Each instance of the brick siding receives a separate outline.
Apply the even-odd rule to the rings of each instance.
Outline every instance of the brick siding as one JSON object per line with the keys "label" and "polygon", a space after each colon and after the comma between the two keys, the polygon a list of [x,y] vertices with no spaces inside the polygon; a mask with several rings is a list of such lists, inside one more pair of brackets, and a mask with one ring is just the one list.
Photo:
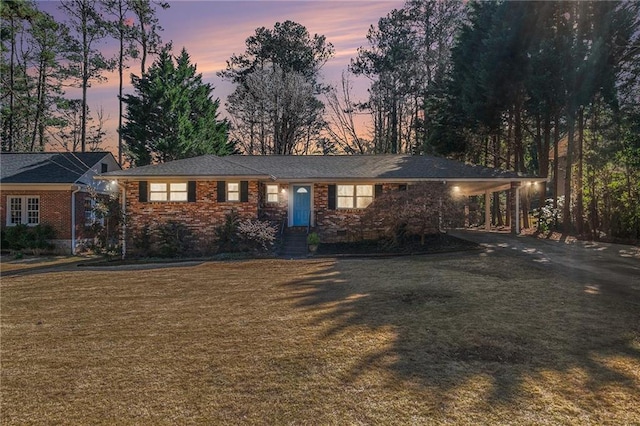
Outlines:
{"label": "brick siding", "polygon": [[248,190],[248,202],[217,202],[217,181],[196,181],[196,202],[139,202],[139,182],[126,182],[127,245],[127,254],[141,254],[142,250],[137,248],[135,242],[143,233],[145,229],[153,232],[166,223],[173,222],[183,224],[190,231],[194,252],[202,254],[209,252],[212,245],[215,241],[216,229],[224,223],[226,215],[234,211],[238,214],[241,219],[258,219],[259,186],[257,181],[249,181]]}
{"label": "brick siding", "polygon": [[[71,202],[72,190],[51,190],[47,191],[29,190],[2,190],[0,194],[1,203],[0,207],[1,225],[4,229],[7,225],[8,196],[39,196],[40,224],[47,224],[52,226],[56,234],[56,239],[55,244],[70,251],[70,242],[72,237],[71,228],[72,219],[71,214]],[[84,200],[89,197],[89,193],[79,192],[76,195],[76,239],[89,238],[90,236],[84,226]]]}

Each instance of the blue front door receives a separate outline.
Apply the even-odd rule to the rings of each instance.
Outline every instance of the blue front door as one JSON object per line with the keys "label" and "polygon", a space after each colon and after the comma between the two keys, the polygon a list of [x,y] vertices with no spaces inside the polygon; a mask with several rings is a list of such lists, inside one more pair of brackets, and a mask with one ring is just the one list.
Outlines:
{"label": "blue front door", "polygon": [[292,226],[306,226],[310,224],[311,200],[311,186],[308,186],[293,186],[293,217]]}

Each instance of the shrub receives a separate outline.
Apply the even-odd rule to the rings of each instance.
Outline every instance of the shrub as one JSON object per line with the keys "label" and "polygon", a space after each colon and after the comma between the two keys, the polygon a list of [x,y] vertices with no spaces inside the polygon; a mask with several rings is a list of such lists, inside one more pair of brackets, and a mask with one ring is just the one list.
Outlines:
{"label": "shrub", "polygon": [[310,233],[307,237],[307,244],[310,245],[319,245],[320,241],[319,235],[317,233],[313,232],[314,233]]}
{"label": "shrub", "polygon": [[191,253],[191,248],[192,236],[191,231],[183,224],[178,222],[170,221],[158,227],[159,239],[159,255],[163,257],[179,257]]}
{"label": "shrub", "polygon": [[150,253],[152,246],[152,239],[150,229],[148,225],[145,225],[139,233],[137,233],[133,241],[134,248],[138,251],[144,253],[145,255]]}
{"label": "shrub", "polygon": [[224,224],[216,228],[217,248],[217,252],[230,252],[239,250],[238,243],[238,234],[239,218],[236,212],[233,210],[226,215]]}
{"label": "shrub", "polygon": [[238,223],[237,230],[240,237],[247,247],[253,250],[262,250],[267,251],[273,244],[275,240],[277,231],[269,222],[257,220],[245,220]]}
{"label": "shrub", "polygon": [[12,227],[7,227],[4,233],[4,240],[5,248],[15,251],[30,250],[33,254],[38,255],[43,251],[52,249],[53,245],[49,241],[55,239],[56,235],[52,226],[47,224],[41,224],[30,227],[24,224],[20,224]]}
{"label": "shrub", "polygon": [[545,204],[539,208],[533,210],[533,214],[537,219],[538,230],[542,232],[547,232],[552,229],[556,228],[558,223],[562,221],[562,214],[564,203],[564,196],[560,196],[558,200],[557,208],[553,208],[553,199],[550,198],[545,200]]}

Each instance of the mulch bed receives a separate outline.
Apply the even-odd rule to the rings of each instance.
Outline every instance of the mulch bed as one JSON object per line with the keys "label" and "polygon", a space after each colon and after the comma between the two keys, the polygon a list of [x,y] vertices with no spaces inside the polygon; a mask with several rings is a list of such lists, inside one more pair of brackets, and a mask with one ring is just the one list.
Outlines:
{"label": "mulch bed", "polygon": [[435,253],[470,250],[477,249],[479,245],[470,241],[464,240],[445,234],[434,234],[425,236],[424,244],[422,244],[420,236],[414,236],[408,237],[400,244],[396,244],[391,239],[367,240],[352,242],[328,243],[321,243],[318,248],[317,255],[337,255],[402,255]]}

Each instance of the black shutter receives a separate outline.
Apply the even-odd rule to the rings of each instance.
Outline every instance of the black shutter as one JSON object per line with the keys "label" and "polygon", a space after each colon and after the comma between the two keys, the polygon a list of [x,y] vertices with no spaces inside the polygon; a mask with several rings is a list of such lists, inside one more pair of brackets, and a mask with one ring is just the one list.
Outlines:
{"label": "black shutter", "polygon": [[331,210],[335,210],[336,208],[336,186],[337,185],[333,184],[332,185],[328,185],[328,209]]}
{"label": "black shutter", "polygon": [[241,181],[240,184],[240,201],[243,202],[248,202],[249,200],[249,182],[247,181]]}
{"label": "black shutter", "polygon": [[379,184],[376,184],[374,188],[374,198],[377,198],[382,195],[383,189],[383,185]]}
{"label": "black shutter", "polygon": [[196,181],[188,181],[188,187],[187,185],[188,193],[188,202],[196,202]]}
{"label": "black shutter", "polygon": [[224,181],[218,181],[217,184],[217,202],[225,202],[226,200],[226,182]]}
{"label": "black shutter", "polygon": [[148,200],[148,182],[146,181],[140,181],[139,184],[139,202],[147,202]]}

